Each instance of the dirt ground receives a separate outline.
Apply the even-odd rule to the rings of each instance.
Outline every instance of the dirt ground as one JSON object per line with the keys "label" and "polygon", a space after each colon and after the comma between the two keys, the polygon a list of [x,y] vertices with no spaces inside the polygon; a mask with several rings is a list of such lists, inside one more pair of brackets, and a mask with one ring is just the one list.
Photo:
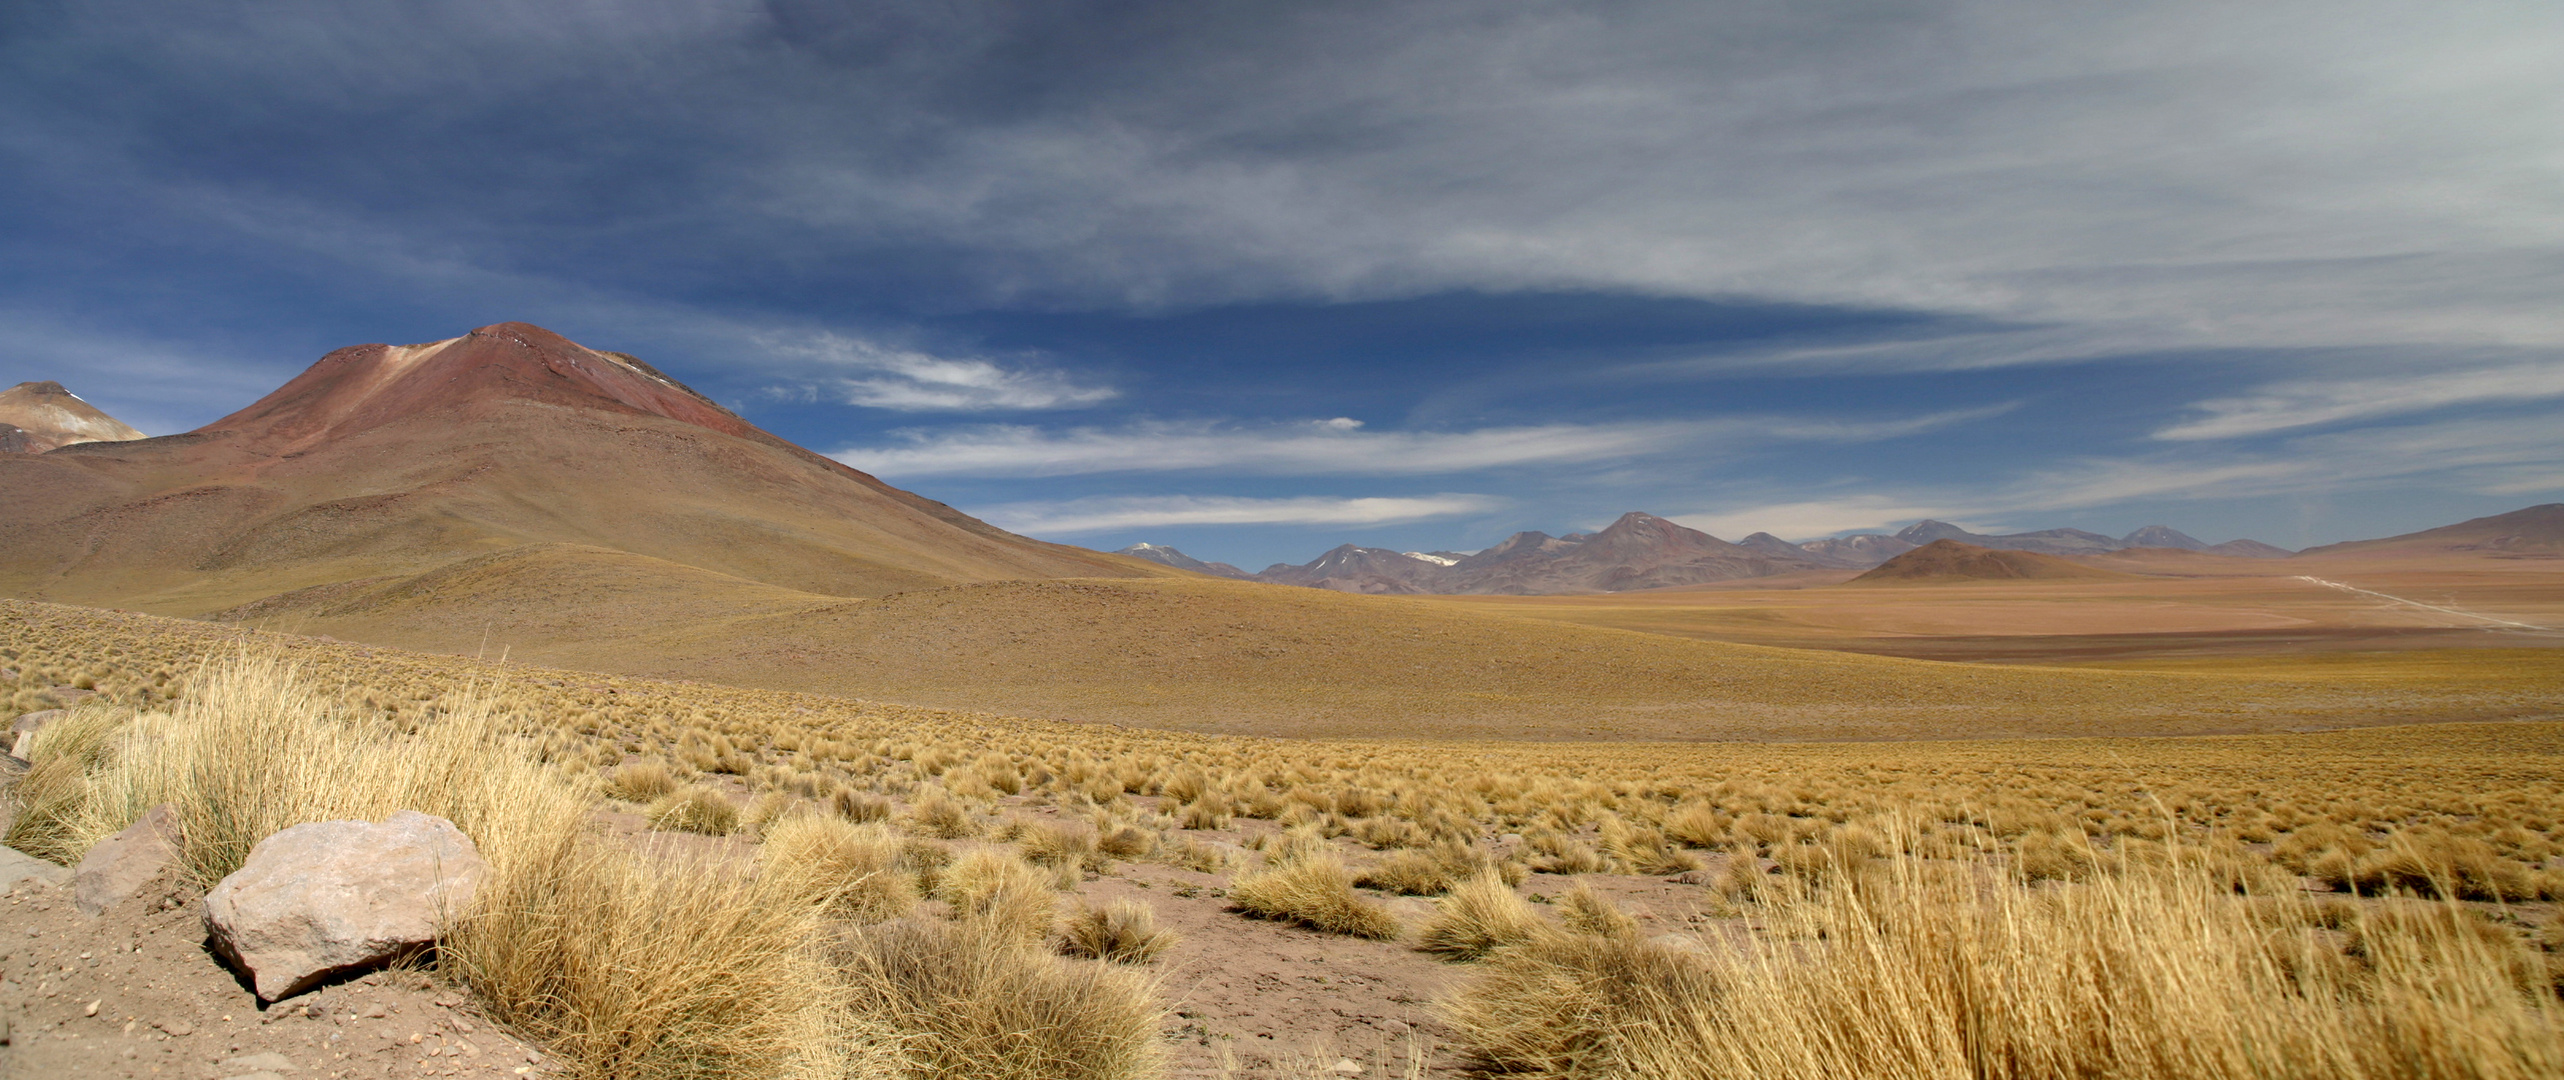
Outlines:
{"label": "dirt ground", "polygon": [[0,1049],[0,1076],[12,1080],[108,1080],[167,1077],[188,1080],[387,1077],[521,1077],[545,1075],[542,1055],[472,1013],[465,999],[416,971],[376,971],[262,1008],[252,993],[208,952],[195,898],[167,883],[98,917],[83,915],[72,906],[70,886],[27,881],[14,888],[0,907],[0,1020],[7,1022],[8,1044]]}
{"label": "dirt ground", "polygon": [[[242,982],[208,952],[194,892],[165,877],[137,898],[94,918],[72,908],[69,884],[19,883],[0,908],[0,1007],[11,1037],[0,1051],[0,1080],[300,1078],[545,1076],[541,1053],[472,1013],[466,996],[419,971],[377,971],[263,1008]],[[1234,828],[1187,833],[1231,853],[1224,873],[1204,873],[1152,862],[1119,862],[1062,896],[1063,910],[1131,898],[1148,904],[1180,941],[1152,967],[1168,1014],[1163,1026],[1172,1080],[1310,1076],[1311,1066],[1363,1077],[1458,1077],[1468,1064],[1433,1006],[1468,970],[1415,949],[1412,937],[1434,914],[1432,901],[1360,890],[1387,905],[1408,927],[1405,941],[1368,941],[1247,917],[1230,909],[1223,892],[1229,878],[1262,862],[1245,844],[1277,829],[1269,822],[1241,819]],[[1518,891],[1538,902],[1560,896],[1582,880],[1639,919],[1646,936],[1697,929],[1710,918],[1710,881],[1720,859],[1685,879],[1531,874]],[[752,859],[751,841],[649,831],[636,814],[605,810],[598,822],[611,835]],[[1010,797],[1001,809],[1028,820],[1050,820],[1060,810]],[[1357,867],[1378,855],[1348,838],[1330,844]],[[941,905],[929,904],[917,917],[933,918]]]}

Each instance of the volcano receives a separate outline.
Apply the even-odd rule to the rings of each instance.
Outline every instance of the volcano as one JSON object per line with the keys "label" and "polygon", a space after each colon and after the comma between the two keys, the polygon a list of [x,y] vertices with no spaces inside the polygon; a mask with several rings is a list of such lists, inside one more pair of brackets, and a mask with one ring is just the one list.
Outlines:
{"label": "volcano", "polygon": [[0,393],[0,452],[39,453],[75,443],[139,440],[144,434],[89,404],[56,381],[29,381]]}
{"label": "volcano", "polygon": [[259,401],[193,432],[161,438],[73,444],[42,455],[0,455],[0,499],[14,511],[0,526],[0,590],[21,596],[194,615],[292,591],[417,574],[454,561],[537,547],[617,551],[801,592],[853,597],[1001,579],[1148,576],[1167,572],[1146,563],[1016,536],[778,438],[630,355],[593,350],[529,323],[497,323],[445,341],[410,346],[364,345],[335,350]]}

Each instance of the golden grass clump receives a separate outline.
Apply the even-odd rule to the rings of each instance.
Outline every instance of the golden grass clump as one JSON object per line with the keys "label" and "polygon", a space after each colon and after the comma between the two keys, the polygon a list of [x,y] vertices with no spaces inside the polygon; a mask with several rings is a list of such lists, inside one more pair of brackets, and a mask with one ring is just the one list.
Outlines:
{"label": "golden grass clump", "polygon": [[1020,946],[970,923],[894,922],[860,932],[835,949],[835,961],[849,989],[851,1015],[868,1025],[899,1031],[911,1063],[902,1075],[917,1080],[1140,1080],[1159,1075],[1162,1058],[1158,1029],[1161,1015],[1151,983],[1132,972],[1097,962],[1068,960]]}
{"label": "golden grass clump", "polygon": [[1397,919],[1382,906],[1355,893],[1352,874],[1339,857],[1332,854],[1311,854],[1235,880],[1226,891],[1232,908],[1257,917],[1290,922],[1326,932],[1379,940],[1394,940],[1402,931]]}
{"label": "golden grass clump", "polygon": [[601,789],[608,797],[627,802],[648,803],[675,792],[680,782],[662,761],[649,760],[624,763],[607,772]]}
{"label": "golden grass clump", "polygon": [[949,905],[954,919],[971,921],[978,931],[1016,945],[1030,945],[1049,935],[1057,908],[1050,876],[1032,867],[1010,851],[994,848],[977,848],[961,856],[940,873],[935,894]]}
{"label": "golden grass clump", "polygon": [[900,866],[902,842],[879,823],[855,825],[837,817],[806,813],[792,816],[767,828],[760,854],[761,874],[773,876],[782,887],[828,914],[865,925],[903,916],[917,905],[917,892],[911,874]]}
{"label": "golden grass clump", "polygon": [[1125,898],[1100,907],[1087,907],[1061,922],[1059,951],[1068,956],[1127,964],[1149,964],[1177,942],[1176,934],[1156,927],[1154,908]]}
{"label": "golden grass clump", "polygon": [[910,809],[909,828],[922,835],[938,839],[966,839],[978,836],[982,831],[979,821],[959,802],[939,792],[934,792],[920,799]]}
{"label": "golden grass clump", "polygon": [[729,835],[740,827],[741,820],[739,808],[719,791],[705,785],[690,785],[659,798],[647,807],[643,815],[653,829],[690,832],[715,836]]}
{"label": "golden grass clump", "polygon": [[2487,1077],[2528,1079],[2564,1069],[2564,1019],[2552,994],[2522,992],[2517,938],[2464,931],[2447,919],[2370,923],[2358,958],[2314,925],[2320,911],[2284,930],[2193,859],[2177,857],[2079,883],[2024,890],[1964,865],[1894,859],[1853,888],[1764,896],[1766,937],[1696,952],[1613,938],[1542,939],[1493,954],[1486,974],[1448,1002],[1448,1015],[1492,1068],[1527,1077],[1762,1078],[2004,1076],[2031,1078]]}
{"label": "golden grass clump", "polygon": [[1482,873],[1456,885],[1439,901],[1437,914],[1422,930],[1419,949],[1460,960],[1477,960],[1498,950],[1534,939],[1550,928],[1527,903],[1495,873]]}
{"label": "golden grass clump", "polygon": [[706,1080],[710,1078],[888,1076],[895,1046],[881,1029],[865,1030],[834,1008],[833,980],[803,944],[817,931],[816,911],[781,878],[751,877],[734,866],[588,843],[566,854],[544,872],[484,886],[481,909],[441,945],[441,958],[486,1001],[492,1016],[548,1046],[562,1075],[573,1080]]}
{"label": "golden grass clump", "polygon": [[1561,923],[1572,932],[1604,937],[1634,939],[1640,934],[1637,920],[1623,911],[1585,882],[1580,881],[1557,901]]}

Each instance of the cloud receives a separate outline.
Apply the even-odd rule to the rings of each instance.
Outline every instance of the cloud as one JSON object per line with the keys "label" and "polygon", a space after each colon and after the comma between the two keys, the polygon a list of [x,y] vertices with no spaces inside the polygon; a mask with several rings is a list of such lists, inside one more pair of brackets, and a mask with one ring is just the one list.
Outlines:
{"label": "cloud", "polygon": [[2288,382],[2270,385],[2243,396],[2202,401],[2190,407],[2203,416],[2154,432],[2155,439],[2181,441],[2235,438],[2351,420],[2430,410],[2458,404],[2527,401],[2564,396],[2564,360],[2550,360],[2505,366],[2363,379]]}
{"label": "cloud", "polygon": [[1958,522],[1978,531],[2055,527],[2067,512],[2151,501],[2206,501],[2266,498],[2311,491],[2342,492],[2417,484],[2490,496],[2513,496],[2564,490],[2564,442],[2554,437],[2561,421],[2553,415],[2471,418],[2300,436],[2274,450],[2242,452],[2209,445],[2151,457],[2075,460],[2006,477],[1981,487],[1911,488],[1898,493],[1854,492],[1830,499],[1753,502],[1674,515],[1675,519],[1724,537],[1765,530],[1790,539],[1807,539],[1852,530],[1887,530],[1927,517]]}
{"label": "cloud", "polygon": [[1010,368],[984,358],[938,356],[823,332],[797,341],[762,335],[758,342],[775,352],[855,373],[831,377],[813,388],[850,405],[904,411],[1025,411],[1086,407],[1117,398],[1120,391],[1108,386],[1082,384],[1064,373],[1021,366]]}
{"label": "cloud", "polygon": [[1377,525],[1481,513],[1506,506],[1506,499],[1476,494],[1441,494],[1417,497],[1303,497],[1271,498],[1188,496],[1100,497],[1061,501],[1011,503],[975,509],[974,515],[1011,531],[1033,535],[1080,533],[1162,526],[1249,525]]}
{"label": "cloud", "polygon": [[947,476],[1055,476],[1105,473],[1216,470],[1265,475],[1432,475],[1511,467],[1574,465],[1692,452],[1719,445],[1731,450],[1769,441],[1864,442],[1912,435],[1997,415],[2012,405],[1997,405],[1882,421],[1773,417],[1688,421],[1534,425],[1449,432],[1373,430],[1350,418],[1267,424],[1143,421],[1116,428],[1084,427],[1053,431],[1018,424],[902,432],[898,446],[845,448],[832,456],[849,465],[887,477]]}

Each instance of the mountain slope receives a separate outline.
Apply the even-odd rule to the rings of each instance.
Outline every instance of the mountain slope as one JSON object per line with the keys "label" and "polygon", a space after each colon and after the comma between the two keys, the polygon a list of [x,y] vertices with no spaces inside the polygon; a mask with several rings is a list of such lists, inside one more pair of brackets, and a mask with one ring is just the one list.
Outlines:
{"label": "mountain slope", "polygon": [[2028,551],[2050,554],[2067,555],[2106,552],[2125,546],[2120,540],[2087,531],[2065,528],[2022,533],[1994,535],[1977,534],[1945,522],[1927,519],[1898,532],[1895,538],[1920,546],[1944,539],[1957,541],[1980,548]]}
{"label": "mountain slope", "polygon": [[2302,557],[2325,557],[2351,555],[2397,555],[2460,554],[2506,558],[2541,558],[2564,557],[2564,503],[2549,503],[2418,532],[2372,540],[2347,542],[2308,549],[2297,554]]}
{"label": "mountain slope", "polygon": [[2083,565],[2063,558],[2029,551],[1984,548],[1950,539],[1938,539],[1919,548],[1895,557],[1846,584],[1927,584],[2011,580],[2129,580],[2128,575]]}
{"label": "mountain slope", "polygon": [[0,393],[0,452],[39,453],[77,443],[141,440],[145,434],[104,413],[54,381],[29,381]]}
{"label": "mountain slope", "polygon": [[450,561],[544,543],[622,551],[804,592],[848,597],[1003,578],[1174,574],[1148,563],[1020,538],[778,439],[632,358],[588,349],[541,328],[510,322],[420,346],[367,345],[337,350],[262,400],[190,434],[129,442],[76,444],[38,457],[0,456],[0,501],[20,511],[0,523],[0,590],[19,596],[194,614],[334,581],[419,573]]}
{"label": "mountain slope", "polygon": [[1117,550],[1114,554],[1136,558],[1188,571],[1235,579],[1246,579],[1252,576],[1236,566],[1222,562],[1202,562],[1170,546],[1143,543],[1133,544]]}

